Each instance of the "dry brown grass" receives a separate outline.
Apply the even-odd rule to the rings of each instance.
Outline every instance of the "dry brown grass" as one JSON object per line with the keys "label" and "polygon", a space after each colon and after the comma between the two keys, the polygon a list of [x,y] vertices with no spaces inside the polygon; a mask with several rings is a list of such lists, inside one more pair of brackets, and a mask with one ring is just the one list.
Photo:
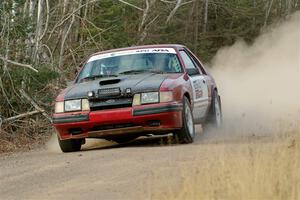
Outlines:
{"label": "dry brown grass", "polygon": [[[156,172],[155,177],[157,183],[164,185],[164,188],[155,187],[152,195],[152,199],[197,199],[245,200],[296,200],[300,199],[300,141],[299,132],[291,136],[285,136],[285,140],[281,137],[273,140],[272,142],[257,142],[250,141],[242,144],[211,144],[207,146],[212,153],[208,158],[196,160],[194,162],[184,163],[180,166],[181,173],[176,176],[180,176],[179,185],[174,185],[171,177],[176,175],[165,171],[160,171]],[[163,179],[160,177],[168,177]]]}
{"label": "dry brown grass", "polygon": [[48,122],[43,119],[38,119],[33,120],[29,120],[19,121],[14,124],[7,124],[3,125],[0,129],[0,153],[9,153],[21,151],[26,151],[38,148],[43,146],[48,140],[51,134],[52,129]]}

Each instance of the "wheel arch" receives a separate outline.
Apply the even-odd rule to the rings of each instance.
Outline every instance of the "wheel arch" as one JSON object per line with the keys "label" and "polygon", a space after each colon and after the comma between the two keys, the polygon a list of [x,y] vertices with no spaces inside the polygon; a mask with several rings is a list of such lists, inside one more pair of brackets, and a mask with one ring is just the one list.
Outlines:
{"label": "wheel arch", "polygon": [[192,103],[191,100],[190,94],[187,92],[186,91],[183,95],[183,97],[187,97],[188,100],[190,104]]}

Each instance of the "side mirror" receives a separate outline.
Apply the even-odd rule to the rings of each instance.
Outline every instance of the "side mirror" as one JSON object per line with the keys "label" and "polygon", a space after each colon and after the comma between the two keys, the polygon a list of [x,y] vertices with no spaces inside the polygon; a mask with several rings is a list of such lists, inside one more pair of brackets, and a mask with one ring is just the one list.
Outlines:
{"label": "side mirror", "polygon": [[196,68],[191,68],[187,69],[187,74],[190,76],[199,75],[200,73],[198,69]]}

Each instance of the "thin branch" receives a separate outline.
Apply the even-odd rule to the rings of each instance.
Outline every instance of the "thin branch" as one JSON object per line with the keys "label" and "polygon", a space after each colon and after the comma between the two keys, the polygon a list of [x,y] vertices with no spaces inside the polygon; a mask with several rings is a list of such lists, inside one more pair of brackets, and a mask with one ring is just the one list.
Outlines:
{"label": "thin branch", "polygon": [[8,118],[2,120],[1,122],[1,119],[0,120],[0,125],[1,123],[6,123],[11,121],[15,121],[15,120],[29,116],[40,113],[42,112],[38,110],[34,110],[36,111],[33,111],[21,114]]}
{"label": "thin branch", "polygon": [[160,0],[161,2],[166,3],[172,4],[176,4],[176,0],[175,1],[161,0]]}
{"label": "thin branch", "polygon": [[143,11],[145,10],[137,6],[123,0],[120,0],[118,1],[127,5],[137,9],[141,11]]}
{"label": "thin branch", "polygon": [[83,21],[85,21],[89,24],[90,24],[99,31],[103,31],[103,29],[97,26],[92,22],[89,20],[85,18],[80,17],[82,16],[76,15],[75,14],[76,17]]}
{"label": "thin branch", "polygon": [[30,65],[21,63],[7,59],[1,56],[0,55],[0,59],[4,61],[5,62],[18,66],[24,67],[32,70],[36,72],[38,72],[38,70],[34,68]]}
{"label": "thin branch", "polygon": [[50,31],[47,41],[49,41],[52,35],[56,28],[57,28],[62,25],[71,17],[73,17],[76,12],[77,12],[83,7],[90,3],[94,3],[100,0],[91,0],[93,1],[89,1],[84,4],[80,6],[76,9],[73,10],[71,14],[70,12],[66,17],[56,24],[55,24],[54,28]]}
{"label": "thin branch", "polygon": [[20,91],[21,95],[29,101],[36,110],[40,112],[52,123],[52,119],[51,118],[45,111],[45,110],[40,107],[23,89],[18,90]]}

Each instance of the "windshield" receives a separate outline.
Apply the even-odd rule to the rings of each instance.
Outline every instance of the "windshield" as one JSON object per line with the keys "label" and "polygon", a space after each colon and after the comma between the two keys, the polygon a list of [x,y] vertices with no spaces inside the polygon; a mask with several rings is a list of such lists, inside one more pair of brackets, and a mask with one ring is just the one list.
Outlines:
{"label": "windshield", "polygon": [[182,69],[179,61],[175,53],[163,53],[141,53],[125,55],[121,55],[111,56],[115,54],[110,54],[110,56],[104,55],[102,57],[94,58],[92,57],[85,65],[83,69],[80,73],[77,82],[81,82],[85,80],[93,80],[97,78],[115,76],[127,74],[148,73],[181,73]]}

